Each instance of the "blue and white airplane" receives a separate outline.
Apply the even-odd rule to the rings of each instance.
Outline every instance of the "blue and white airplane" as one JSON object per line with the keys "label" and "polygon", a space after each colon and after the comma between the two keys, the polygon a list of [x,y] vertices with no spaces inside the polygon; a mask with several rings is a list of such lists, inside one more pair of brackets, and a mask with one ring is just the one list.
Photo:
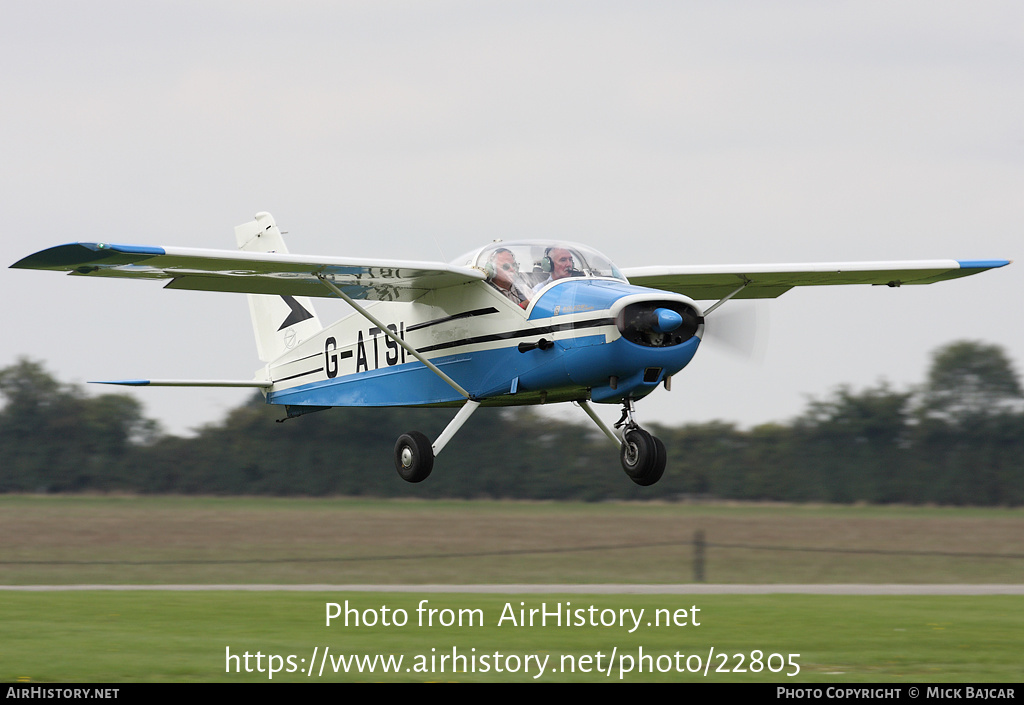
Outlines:
{"label": "blue and white airplane", "polygon": [[[660,480],[666,465],[665,445],[637,424],[634,404],[663,383],[668,390],[672,377],[690,363],[705,333],[706,317],[729,299],[776,298],[795,286],[854,284],[897,286],[933,283],[1008,265],[1008,260],[959,261],[955,260],[711,266],[654,266],[621,270],[594,249],[573,243],[544,241],[493,242],[451,263],[314,257],[289,254],[272,215],[263,213],[235,229],[238,251],[80,243],[52,247],[22,259],[11,267],[64,271],[76,276],[167,280],[165,288],[247,293],[262,368],[249,380],[122,380],[109,383],[133,385],[255,387],[292,417],[336,406],[418,406],[461,407],[453,419],[434,442],[415,430],[398,438],[394,464],[403,479],[419,483],[430,474],[435,458],[477,408],[576,401],[610,439],[619,445],[622,467],[635,484],[650,485]],[[326,328],[315,313],[310,297],[342,298],[354,312]],[[591,408],[590,402],[622,404],[622,418],[610,429]],[[697,300],[715,302],[703,309]]]}

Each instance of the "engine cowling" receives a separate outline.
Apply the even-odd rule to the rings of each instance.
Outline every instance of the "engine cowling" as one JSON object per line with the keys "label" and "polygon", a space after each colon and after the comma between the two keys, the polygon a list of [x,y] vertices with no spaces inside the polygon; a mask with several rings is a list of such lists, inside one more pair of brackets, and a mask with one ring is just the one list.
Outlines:
{"label": "engine cowling", "polygon": [[633,343],[642,346],[659,348],[679,345],[694,337],[703,321],[703,317],[692,307],[679,301],[642,301],[627,305],[616,315],[616,326],[623,337]]}

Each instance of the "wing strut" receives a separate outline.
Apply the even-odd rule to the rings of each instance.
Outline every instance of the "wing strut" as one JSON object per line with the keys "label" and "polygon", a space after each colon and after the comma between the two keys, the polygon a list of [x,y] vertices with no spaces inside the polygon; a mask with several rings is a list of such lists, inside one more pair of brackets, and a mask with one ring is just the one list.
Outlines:
{"label": "wing strut", "polygon": [[357,303],[332,282],[328,280],[324,274],[318,272],[317,278],[330,290],[340,297],[361,315],[372,323],[385,334],[427,367],[461,395],[468,400],[473,400],[473,396],[460,385],[392,331],[384,324]]}
{"label": "wing strut", "polygon": [[751,280],[745,278],[743,284],[723,298],[704,311],[704,317],[727,301],[739,293],[750,284],[752,283]]}

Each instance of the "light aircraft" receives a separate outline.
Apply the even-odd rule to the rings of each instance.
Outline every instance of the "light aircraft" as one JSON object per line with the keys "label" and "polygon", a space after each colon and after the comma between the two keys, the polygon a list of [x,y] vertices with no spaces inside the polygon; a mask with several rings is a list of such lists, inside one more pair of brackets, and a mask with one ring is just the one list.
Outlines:
{"label": "light aircraft", "polygon": [[[620,449],[621,466],[632,481],[645,487],[660,480],[666,465],[665,445],[637,424],[634,404],[662,384],[669,390],[672,377],[691,361],[704,336],[707,317],[729,299],[776,298],[795,286],[865,284],[895,287],[954,279],[1010,264],[1008,260],[944,260],[724,266],[652,266],[620,270],[597,251],[579,244],[549,241],[493,242],[448,264],[421,261],[379,260],[291,255],[271,214],[263,213],[235,229],[238,251],[89,243],[66,244],[36,252],[11,267],[63,271],[79,277],[119,277],[166,280],[165,288],[247,293],[259,357],[266,364],[249,380],[119,380],[106,383],[132,385],[257,387],[270,404],[283,405],[288,418],[337,406],[416,406],[461,407],[434,442],[416,430],[399,437],[394,452],[396,470],[409,483],[427,479],[436,457],[478,407],[576,402]],[[341,298],[354,312],[326,328],[315,313],[310,297]],[[591,408],[590,402],[622,404],[622,418],[610,429]],[[703,309],[696,300],[715,302]]]}

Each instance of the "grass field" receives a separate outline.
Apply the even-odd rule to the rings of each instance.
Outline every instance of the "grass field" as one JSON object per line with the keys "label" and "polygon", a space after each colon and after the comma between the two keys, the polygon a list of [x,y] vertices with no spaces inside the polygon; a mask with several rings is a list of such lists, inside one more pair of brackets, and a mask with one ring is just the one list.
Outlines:
{"label": "grass field", "polygon": [[[785,683],[834,682],[1020,682],[1024,641],[1024,598],[1013,596],[626,595],[283,592],[144,592],[0,592],[0,680],[30,682],[269,681],[268,666],[279,667],[273,681],[533,681],[752,681]],[[341,584],[692,583],[695,532],[705,533],[705,581],[717,583],[1024,583],[1024,514],[1021,510],[753,505],[479,502],[0,496],[0,584]],[[504,609],[541,608],[585,609],[585,624],[497,625]],[[402,626],[325,624],[326,604],[346,602],[380,622],[382,607],[405,610],[409,622]],[[333,673],[330,657],[319,675],[325,647],[332,658],[353,655],[404,658],[397,671],[385,673],[379,659],[373,672]],[[478,610],[483,624],[419,626],[417,610],[421,600],[439,610]],[[648,626],[658,608],[664,617],[686,608],[686,626]],[[631,634],[632,621],[592,625],[624,610],[645,611]],[[692,623],[692,606],[699,607],[699,626]]]}
{"label": "grass field", "polygon": [[423,502],[346,499],[276,499],[0,496],[0,584],[324,583],[328,584],[629,583],[686,583],[695,580],[694,535],[700,530],[705,535],[704,581],[716,583],[1024,583],[1024,510],[833,506],[614,503],[467,502]]}

